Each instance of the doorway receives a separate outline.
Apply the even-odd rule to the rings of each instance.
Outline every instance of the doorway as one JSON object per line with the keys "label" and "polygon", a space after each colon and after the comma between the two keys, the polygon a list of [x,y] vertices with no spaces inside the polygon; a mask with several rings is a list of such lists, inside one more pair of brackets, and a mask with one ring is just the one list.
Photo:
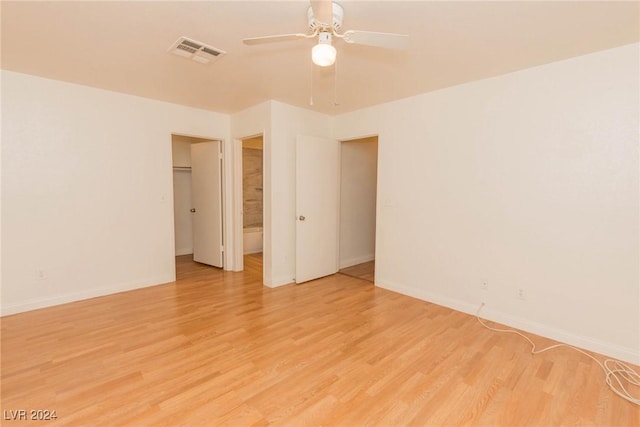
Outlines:
{"label": "doorway", "polygon": [[175,257],[187,257],[201,263],[216,267],[223,268],[222,221],[222,170],[221,141],[217,140],[172,134],[172,151],[174,206]]}
{"label": "doorway", "polygon": [[269,287],[271,274],[270,265],[270,254],[269,177],[268,171],[269,157],[269,140],[264,133],[241,136],[233,139],[232,154],[233,164],[232,168],[233,196],[232,204],[233,220],[233,231],[232,236],[233,244],[232,261],[233,271],[245,271],[245,259],[250,259],[252,264],[256,263],[258,259],[261,267],[263,283]]}
{"label": "doorway", "polygon": [[264,220],[264,174],[263,167],[264,163],[263,148],[263,135],[253,137],[242,140],[242,221],[243,228],[242,237],[242,251],[243,255],[255,254],[262,256],[264,244],[264,234],[263,230]]}
{"label": "doorway", "polygon": [[340,204],[339,265],[340,273],[361,278],[373,282],[375,275],[376,210],[378,149],[378,137],[374,136],[355,140],[342,141],[340,145]]}

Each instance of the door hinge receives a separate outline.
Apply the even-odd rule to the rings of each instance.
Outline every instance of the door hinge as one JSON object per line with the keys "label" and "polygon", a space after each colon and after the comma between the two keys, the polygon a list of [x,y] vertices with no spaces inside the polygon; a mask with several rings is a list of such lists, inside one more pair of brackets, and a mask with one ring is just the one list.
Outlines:
{"label": "door hinge", "polygon": [[224,246],[221,245],[220,250],[222,252],[224,252]]}
{"label": "door hinge", "polygon": [[223,158],[223,156],[221,152],[219,152],[219,159],[222,160]]}

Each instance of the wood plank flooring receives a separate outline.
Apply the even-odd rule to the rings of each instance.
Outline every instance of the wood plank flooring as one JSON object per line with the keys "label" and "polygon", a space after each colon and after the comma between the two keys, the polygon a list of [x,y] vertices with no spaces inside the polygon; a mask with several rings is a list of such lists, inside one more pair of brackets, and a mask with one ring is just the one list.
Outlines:
{"label": "wood plank flooring", "polygon": [[339,270],[339,273],[358,278],[372,282],[374,282],[375,274],[375,261],[370,261],[363,263],[359,264]]}
{"label": "wood plank flooring", "polygon": [[[532,357],[527,343],[517,336],[487,331],[471,316],[381,289],[366,281],[338,274],[300,285],[289,285],[272,289],[262,286],[260,256],[247,256],[245,272],[227,272],[194,263],[186,256],[177,260],[177,282],[14,315],[2,318],[1,408],[6,419],[12,410],[56,410],[56,422],[32,421],[35,426],[164,426],[367,425],[400,426],[406,425],[543,426],[569,425],[640,426],[640,408],[622,400],[605,387],[601,370],[593,361],[566,348]],[[30,422],[3,420],[2,426],[24,425]],[[543,346],[550,341],[536,338]]]}

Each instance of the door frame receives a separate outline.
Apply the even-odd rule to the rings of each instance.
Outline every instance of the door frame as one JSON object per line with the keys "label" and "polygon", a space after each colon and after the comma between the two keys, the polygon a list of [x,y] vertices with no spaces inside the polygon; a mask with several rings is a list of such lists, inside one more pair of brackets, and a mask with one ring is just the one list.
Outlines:
{"label": "door frame", "polygon": [[174,258],[171,263],[174,280],[176,276],[175,267],[175,229],[174,206],[173,167],[173,150],[172,148],[173,136],[179,136],[199,139],[205,141],[219,141],[222,154],[221,170],[222,190],[222,220],[223,224],[222,228],[223,256],[223,270],[233,270],[233,254],[232,227],[233,223],[229,217],[227,206],[231,205],[232,193],[228,188],[227,165],[229,158],[227,144],[228,139],[223,137],[197,135],[180,132],[170,132],[169,137],[169,147],[170,165],[169,174],[171,186],[170,197],[171,202],[170,205],[171,242]]}
{"label": "door frame", "polygon": [[268,163],[269,149],[265,131],[259,133],[237,137],[233,137],[232,153],[233,207],[233,230],[232,234],[233,242],[233,271],[243,271],[244,267],[243,256],[244,258],[243,229],[243,169],[242,165],[243,155],[242,149],[244,140],[261,136],[263,143],[263,162],[262,166],[263,182],[263,284],[267,283],[268,274],[270,270],[270,238],[271,234],[269,210],[270,202],[270,178],[268,174]]}

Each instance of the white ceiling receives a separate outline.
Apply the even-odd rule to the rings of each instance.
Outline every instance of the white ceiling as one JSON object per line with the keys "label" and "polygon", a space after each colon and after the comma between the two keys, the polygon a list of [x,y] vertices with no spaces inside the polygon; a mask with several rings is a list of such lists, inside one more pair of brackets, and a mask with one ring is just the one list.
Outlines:
{"label": "white ceiling", "polygon": [[[1,1],[2,68],[15,71],[226,113],[233,113],[268,99],[272,99],[330,114],[337,114],[441,88],[635,42],[640,39],[639,2],[469,1],[340,1],[345,10],[344,29],[405,33],[411,37],[409,51],[398,52],[337,42],[338,56],[336,98],[339,105],[334,107],[334,70],[312,67],[310,56],[313,40],[302,40],[250,47],[242,44],[242,38],[275,34],[306,32],[307,0],[294,1],[159,1],[45,2]],[[183,35],[226,51],[227,55],[212,64],[204,65],[167,53],[168,47]],[[309,105],[312,80],[314,105]]]}

